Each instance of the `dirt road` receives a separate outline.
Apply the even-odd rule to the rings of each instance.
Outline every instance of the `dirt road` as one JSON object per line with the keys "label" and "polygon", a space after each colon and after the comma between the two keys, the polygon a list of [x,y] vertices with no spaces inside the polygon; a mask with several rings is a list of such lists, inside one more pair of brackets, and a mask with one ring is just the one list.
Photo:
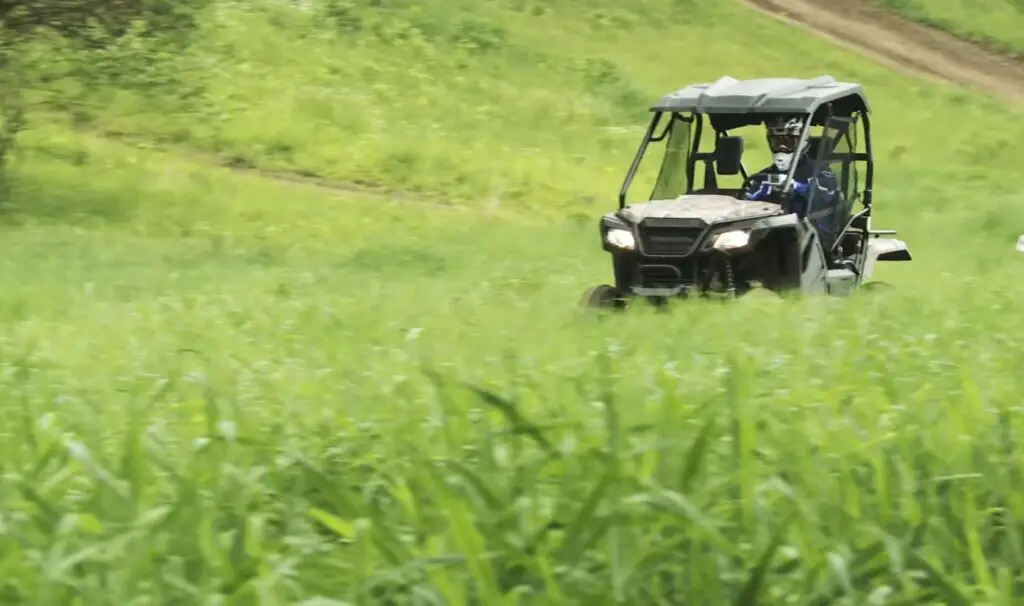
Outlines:
{"label": "dirt road", "polygon": [[886,11],[874,7],[862,0],[745,0],[755,9],[827,37],[840,44],[869,56],[887,65],[910,71],[928,78],[982,89],[1019,102],[1024,101],[1024,62],[980,47],[933,28],[917,24]]}

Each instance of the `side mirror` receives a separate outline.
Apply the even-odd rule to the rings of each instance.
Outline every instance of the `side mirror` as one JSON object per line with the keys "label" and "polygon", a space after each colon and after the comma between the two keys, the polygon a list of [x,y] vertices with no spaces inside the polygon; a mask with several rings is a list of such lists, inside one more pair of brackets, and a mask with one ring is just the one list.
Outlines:
{"label": "side mirror", "polygon": [[726,137],[719,137],[716,142],[716,146],[714,154],[714,159],[718,173],[722,175],[735,175],[741,173],[741,169],[742,157],[744,149],[744,142],[742,138],[737,136],[730,136]]}

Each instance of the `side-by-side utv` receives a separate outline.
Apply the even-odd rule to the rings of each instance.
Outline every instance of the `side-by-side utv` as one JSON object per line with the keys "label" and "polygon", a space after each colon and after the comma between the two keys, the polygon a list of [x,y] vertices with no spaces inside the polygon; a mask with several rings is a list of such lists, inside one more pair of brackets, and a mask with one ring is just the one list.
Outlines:
{"label": "side-by-side utv", "polygon": [[[603,249],[611,254],[615,284],[590,288],[582,301],[587,307],[621,307],[637,296],[661,303],[673,297],[741,295],[757,285],[778,293],[791,292],[848,295],[870,278],[878,261],[911,261],[907,244],[890,236],[896,232],[872,230],[873,162],[868,100],[861,86],[823,76],[812,79],[769,78],[740,81],[726,76],[712,83],[690,85],[659,100],[651,109],[653,116],[619,193],[619,209],[600,218],[600,235]],[[808,158],[835,178],[828,221],[817,220],[820,187],[803,187],[800,197],[794,190],[796,163],[768,179],[775,194],[769,199],[749,199],[750,176],[742,161],[745,139],[730,133],[748,126],[759,127],[780,116],[798,116],[803,121],[798,149],[805,149]],[[626,204],[629,189],[652,143],[664,146],[660,169],[648,201]],[[742,182],[731,188],[718,184],[731,178]]]}

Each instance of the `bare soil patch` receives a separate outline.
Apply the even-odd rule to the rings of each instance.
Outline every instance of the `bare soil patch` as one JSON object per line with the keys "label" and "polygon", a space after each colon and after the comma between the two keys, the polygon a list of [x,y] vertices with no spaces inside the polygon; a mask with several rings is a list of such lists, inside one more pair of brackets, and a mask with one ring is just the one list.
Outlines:
{"label": "bare soil patch", "polygon": [[746,0],[752,7],[823,36],[890,66],[906,70],[935,80],[978,88],[1015,101],[1024,101],[1024,61],[961,39],[946,32],[914,22],[860,0]]}

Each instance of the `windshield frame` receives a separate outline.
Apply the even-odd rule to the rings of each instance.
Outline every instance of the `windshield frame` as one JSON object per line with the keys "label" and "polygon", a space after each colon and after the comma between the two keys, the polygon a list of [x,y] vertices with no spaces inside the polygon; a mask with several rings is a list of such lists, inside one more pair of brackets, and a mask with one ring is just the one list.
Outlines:
{"label": "windshield frame", "polygon": [[[699,140],[702,123],[700,114],[691,112],[667,111],[654,111],[642,140],[625,177],[619,192],[619,210],[625,208],[627,195],[634,179],[642,163],[647,157],[648,146],[652,143],[658,143],[670,137],[676,122],[685,123],[688,131],[684,162],[677,168],[684,171],[686,186],[682,193],[687,193],[693,180],[692,158],[694,147]],[[658,176],[652,189],[651,196],[657,191],[659,185],[662,181],[669,158],[667,147],[660,160],[661,165],[658,172]],[[667,114],[668,120],[659,134],[654,134]],[[696,123],[696,129],[692,126]],[[650,196],[648,200],[654,199]]]}

